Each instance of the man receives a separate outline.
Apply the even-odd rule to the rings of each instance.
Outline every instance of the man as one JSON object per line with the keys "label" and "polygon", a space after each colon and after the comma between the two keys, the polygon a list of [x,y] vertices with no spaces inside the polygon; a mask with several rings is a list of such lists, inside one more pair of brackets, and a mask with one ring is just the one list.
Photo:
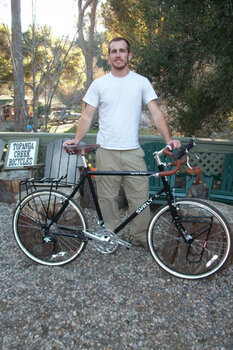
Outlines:
{"label": "man", "polygon": [[[169,130],[165,119],[156,102],[157,96],[153,88],[148,79],[136,73],[129,70],[128,64],[132,56],[129,42],[123,38],[115,38],[109,44],[109,51],[108,55],[111,66],[111,72],[93,81],[86,94],[83,100],[86,104],[86,106],[77,128],[75,139],[66,141],[65,140],[64,145],[71,144],[78,144],[89,130],[96,108],[99,107],[99,131],[97,137],[97,143],[101,145],[96,154],[96,166],[97,170],[123,171],[132,170],[145,171],[146,167],[143,150],[139,147],[138,134],[140,117],[143,102],[148,108],[152,118],[152,122],[164,139],[166,143],[173,146],[173,148],[179,148],[181,145],[179,140],[171,140]],[[119,224],[118,203],[119,188],[123,184],[129,206],[130,214],[148,199],[148,178],[143,177],[117,176],[97,176],[97,189],[100,206],[102,210],[105,224],[108,229],[114,229]],[[135,238],[134,242],[146,246],[146,231],[150,216],[149,207],[137,217],[133,221],[131,227],[131,233]]]}

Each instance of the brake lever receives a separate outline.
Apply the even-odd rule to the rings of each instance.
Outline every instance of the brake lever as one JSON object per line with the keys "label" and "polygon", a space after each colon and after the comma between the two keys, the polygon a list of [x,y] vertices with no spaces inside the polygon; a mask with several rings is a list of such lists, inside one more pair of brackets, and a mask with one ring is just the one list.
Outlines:
{"label": "brake lever", "polygon": [[[186,160],[187,166],[191,169],[195,168],[190,165],[190,159],[189,152],[187,152],[187,162]],[[200,160],[199,156],[195,153],[194,155],[198,161],[199,160]]]}
{"label": "brake lever", "polygon": [[190,159],[189,155],[187,155],[187,161],[186,162],[187,166],[191,169],[193,169],[193,167],[191,166],[189,161]]}

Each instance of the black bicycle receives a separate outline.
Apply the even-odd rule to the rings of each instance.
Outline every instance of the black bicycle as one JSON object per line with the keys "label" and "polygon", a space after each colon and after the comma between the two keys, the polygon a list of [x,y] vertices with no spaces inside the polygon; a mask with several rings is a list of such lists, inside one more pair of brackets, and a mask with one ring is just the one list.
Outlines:
{"label": "black bicycle", "polygon": [[[133,236],[129,237],[129,240],[123,240],[116,234],[121,230],[131,221],[165,192],[167,204],[161,206],[153,216],[148,224],[147,239],[149,250],[154,260],[167,272],[177,277],[192,279],[204,278],[213,274],[222,268],[229,261],[232,250],[230,227],[222,214],[207,202],[194,199],[174,199],[167,177],[179,172],[181,164],[187,163],[189,167],[188,156],[189,150],[195,145],[193,139],[178,150],[172,150],[168,146],[154,153],[154,157],[160,172],[147,172],[129,171],[125,172],[99,171],[90,170],[86,158],[86,154],[95,150],[99,145],[85,145],[67,146],[66,151],[70,154],[74,154],[81,157],[83,161],[83,170],[77,183],[69,195],[56,190],[63,179],[43,179],[39,181],[39,185],[49,184],[49,188],[32,191],[25,196],[17,206],[13,218],[13,232],[20,249],[30,258],[38,263],[51,266],[63,265],[72,261],[82,252],[89,239],[93,240],[96,249],[104,254],[114,253],[119,245],[129,249],[132,244]],[[117,228],[112,231],[105,226],[92,178],[94,176],[102,176],[126,175],[135,176],[153,176],[162,178],[163,187],[120,224]],[[87,220],[81,206],[73,199],[84,183],[86,178],[88,181],[98,217],[98,223],[95,230],[89,230]],[[30,179],[24,185],[38,189],[38,180]],[[161,158],[164,154],[173,159],[170,163],[161,162]]]}

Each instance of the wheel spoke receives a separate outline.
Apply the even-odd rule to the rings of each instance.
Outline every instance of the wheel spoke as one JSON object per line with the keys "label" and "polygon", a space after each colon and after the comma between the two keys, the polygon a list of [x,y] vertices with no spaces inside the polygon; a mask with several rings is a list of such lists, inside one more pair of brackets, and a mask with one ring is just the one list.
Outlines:
{"label": "wheel spoke", "polygon": [[[46,265],[62,265],[75,259],[80,254],[84,247],[85,242],[73,235],[77,234],[86,229],[86,221],[81,208],[74,201],[70,200],[63,212],[58,218],[56,216],[62,206],[66,198],[63,194],[57,191],[45,191],[47,190],[33,193],[26,197],[16,209],[13,220],[13,229],[16,240],[20,248],[28,257],[37,262]],[[52,221],[56,217],[56,222]]]}
{"label": "wheel spoke", "polygon": [[224,265],[228,258],[232,249],[231,242],[231,234],[229,226],[223,216],[214,208],[208,204],[195,200],[181,200],[176,202],[177,213],[182,226],[186,231],[190,235],[194,238],[193,242],[189,244],[185,242],[181,232],[179,232],[172,218],[169,207],[165,206],[159,209],[152,219],[149,226],[148,235],[149,248],[153,257],[160,266],[173,275],[183,278],[197,279],[206,277],[216,272]]}

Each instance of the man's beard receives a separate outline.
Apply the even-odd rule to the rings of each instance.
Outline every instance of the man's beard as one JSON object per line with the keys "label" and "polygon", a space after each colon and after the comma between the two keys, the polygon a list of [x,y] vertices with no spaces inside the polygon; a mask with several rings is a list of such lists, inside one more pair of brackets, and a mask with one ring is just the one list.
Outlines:
{"label": "man's beard", "polygon": [[125,63],[124,61],[124,64],[120,66],[117,65],[117,63],[116,65],[114,61],[111,62],[113,67],[118,70],[119,70],[119,71],[124,69],[128,64],[128,59]]}

